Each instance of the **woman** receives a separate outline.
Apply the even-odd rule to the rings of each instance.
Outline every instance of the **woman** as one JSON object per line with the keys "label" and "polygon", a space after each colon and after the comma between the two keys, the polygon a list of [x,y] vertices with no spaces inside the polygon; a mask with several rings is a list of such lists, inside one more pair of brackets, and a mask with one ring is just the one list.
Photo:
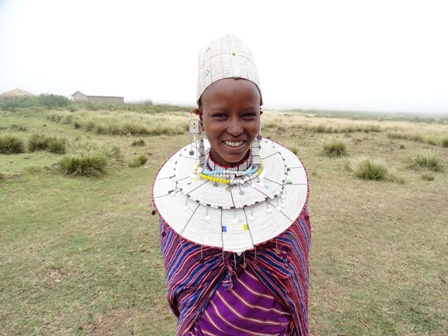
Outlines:
{"label": "woman", "polygon": [[[262,98],[258,76],[252,56],[246,45],[233,35],[227,35],[211,42],[200,52],[197,97],[198,107],[190,114],[199,118],[190,120],[190,131],[194,141],[173,155],[159,170],[153,185],[153,203],[160,216],[161,244],[167,278],[168,301],[178,320],[177,335],[308,335],[308,258],[311,231],[307,209],[308,179],[301,161],[292,153],[283,147],[260,136],[260,122]],[[206,140],[201,137],[205,132]]]}

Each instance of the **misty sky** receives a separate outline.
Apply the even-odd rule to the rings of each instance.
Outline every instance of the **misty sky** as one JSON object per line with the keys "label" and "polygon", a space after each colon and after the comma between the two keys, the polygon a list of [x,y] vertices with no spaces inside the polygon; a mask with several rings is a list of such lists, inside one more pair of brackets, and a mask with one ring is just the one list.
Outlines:
{"label": "misty sky", "polygon": [[223,1],[201,0],[129,1],[81,0],[0,0],[0,93],[16,88],[24,89],[36,94],[53,93],[69,97],[78,90],[109,92],[124,96],[126,101],[152,100],[156,103],[161,102],[193,105],[195,101],[197,61],[198,52],[207,41],[232,32],[247,43],[254,56],[260,77],[265,108],[291,108],[404,112],[448,113],[448,1],[379,0],[371,1],[355,0],[273,1],[231,0]]}

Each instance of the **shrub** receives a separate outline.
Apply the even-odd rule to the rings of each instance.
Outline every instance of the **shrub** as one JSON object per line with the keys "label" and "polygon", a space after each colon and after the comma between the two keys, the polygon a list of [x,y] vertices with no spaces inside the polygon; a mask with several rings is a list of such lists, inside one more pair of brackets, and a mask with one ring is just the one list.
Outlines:
{"label": "shrub", "polygon": [[48,141],[46,137],[45,139],[45,136],[39,134],[36,134],[32,135],[28,143],[28,148],[29,152],[33,152],[39,150],[46,150],[48,145]]}
{"label": "shrub", "polygon": [[34,106],[38,106],[38,103],[36,97],[32,96],[23,96],[21,97],[16,97],[10,98],[0,103],[0,107],[2,110],[14,112],[18,109],[23,108],[29,108]]}
{"label": "shrub", "polygon": [[25,148],[24,141],[20,138],[15,136],[9,135],[1,135],[0,138],[0,153],[5,154],[14,154],[23,153],[25,152]]}
{"label": "shrub", "polygon": [[146,156],[144,155],[140,155],[139,157],[134,159],[131,163],[128,164],[129,167],[134,168],[140,167],[140,166],[144,165],[147,161],[148,160]]}
{"label": "shrub", "polygon": [[67,155],[58,162],[63,172],[68,175],[81,176],[90,176],[99,177],[109,172],[109,170],[113,168],[121,162],[121,157],[119,147],[110,147],[106,145],[93,142],[84,141],[75,143],[67,149]]}
{"label": "shrub", "polygon": [[342,156],[347,154],[347,150],[346,149],[347,145],[346,144],[343,140],[337,139],[333,139],[328,141],[323,144],[323,150],[325,154],[333,156]]}
{"label": "shrub", "polygon": [[349,161],[348,168],[354,173],[356,177],[363,179],[370,180],[384,180],[388,179],[389,175],[388,168],[384,160],[380,159],[373,159],[365,157],[357,158]]}
{"label": "shrub", "polygon": [[39,106],[42,106],[48,109],[52,109],[61,107],[65,107],[69,105],[70,104],[70,100],[64,96],[51,94],[41,94],[37,96],[37,101]]}
{"label": "shrub", "polygon": [[435,172],[444,170],[443,169],[443,167],[440,161],[439,157],[436,152],[425,150],[424,150],[414,154],[411,158],[412,162],[410,166],[412,168],[426,168],[430,170]]}

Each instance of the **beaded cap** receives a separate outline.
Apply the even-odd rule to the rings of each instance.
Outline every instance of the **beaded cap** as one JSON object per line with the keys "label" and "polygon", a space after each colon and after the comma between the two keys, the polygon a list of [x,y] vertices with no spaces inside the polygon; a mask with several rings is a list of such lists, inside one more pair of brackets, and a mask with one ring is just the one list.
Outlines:
{"label": "beaded cap", "polygon": [[[258,75],[253,56],[245,43],[232,34],[228,34],[210,42],[200,51],[198,61],[197,103],[202,94],[208,86],[217,81],[226,78],[242,78],[252,81],[258,87],[261,97],[261,89]],[[262,98],[260,103],[262,104]]]}

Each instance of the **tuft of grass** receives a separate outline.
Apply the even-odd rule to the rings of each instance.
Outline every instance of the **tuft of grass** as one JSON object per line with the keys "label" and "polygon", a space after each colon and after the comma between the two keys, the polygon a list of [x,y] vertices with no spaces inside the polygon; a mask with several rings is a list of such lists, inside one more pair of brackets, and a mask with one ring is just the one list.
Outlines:
{"label": "tuft of grass", "polygon": [[376,181],[389,179],[389,170],[384,160],[380,159],[374,159],[366,157],[359,158],[354,158],[349,161],[348,166],[349,170],[353,172],[356,177],[367,180],[376,180]]}
{"label": "tuft of grass", "polygon": [[346,142],[340,139],[332,139],[323,143],[322,147],[325,154],[332,156],[343,156],[347,154],[347,147]]}
{"label": "tuft of grass", "polygon": [[435,175],[431,173],[424,173],[421,175],[421,179],[427,181],[434,181],[435,179]]}
{"label": "tuft of grass", "polygon": [[127,165],[132,168],[136,168],[142,166],[147,162],[148,158],[144,155],[140,155],[140,156],[136,158],[131,162]]}
{"label": "tuft of grass", "polygon": [[72,117],[73,119],[72,113],[65,111],[54,111],[49,113],[46,116],[48,120],[49,120],[63,124],[70,124],[72,121]]}
{"label": "tuft of grass", "polygon": [[427,150],[423,150],[413,154],[411,158],[412,162],[410,166],[412,168],[425,168],[435,172],[438,172],[443,171],[443,166],[439,157],[438,154],[432,151]]}
{"label": "tuft of grass", "polygon": [[144,146],[146,145],[144,140],[140,139],[139,140],[135,140],[132,142],[132,146]]}
{"label": "tuft of grass", "polygon": [[14,154],[23,153],[25,152],[25,148],[24,141],[20,138],[16,136],[5,134],[7,135],[0,135],[0,153],[5,154]]}
{"label": "tuft of grass", "polygon": [[320,133],[331,133],[335,132],[334,128],[330,126],[324,125],[320,124],[322,125],[317,125],[314,129],[315,132]]}
{"label": "tuft of grass", "polygon": [[442,138],[441,142],[441,146],[445,148],[448,148],[448,137],[443,137],[445,138]]}
{"label": "tuft of grass", "polygon": [[121,155],[118,147],[112,147],[94,142],[90,141],[84,141],[75,143],[67,149],[67,155],[60,160],[59,164],[64,174],[76,176],[97,177],[107,174],[110,170],[118,165],[121,161]]}
{"label": "tuft of grass", "polygon": [[29,152],[34,152],[40,150],[44,151],[45,150],[52,153],[61,154],[65,153],[66,139],[62,138],[52,137],[46,137],[40,134],[34,134],[29,140],[28,144],[28,148]]}
{"label": "tuft of grass", "polygon": [[25,126],[18,125],[16,124],[12,124],[10,127],[10,129],[20,131],[26,131],[29,129]]}
{"label": "tuft of grass", "polygon": [[58,154],[64,154],[66,149],[66,139],[53,137],[46,138],[47,140],[47,151]]}
{"label": "tuft of grass", "polygon": [[48,141],[46,137],[44,135],[40,134],[33,134],[29,140],[28,143],[28,151],[30,152],[34,152],[40,150],[46,150],[48,145]]}

